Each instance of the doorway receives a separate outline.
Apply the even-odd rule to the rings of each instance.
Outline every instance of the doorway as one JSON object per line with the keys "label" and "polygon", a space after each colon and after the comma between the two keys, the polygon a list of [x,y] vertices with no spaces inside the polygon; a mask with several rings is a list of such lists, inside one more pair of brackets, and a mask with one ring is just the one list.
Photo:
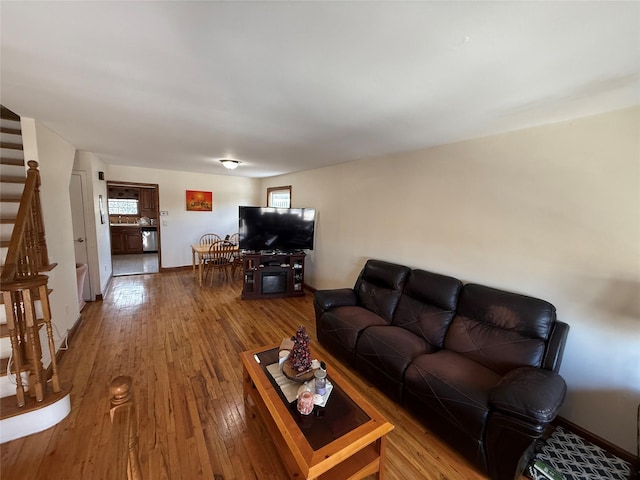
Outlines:
{"label": "doorway", "polygon": [[158,273],[161,260],[158,220],[159,210],[158,185],[141,183],[116,181],[108,181],[107,186],[107,206],[111,238],[112,277],[119,276],[154,273]]}
{"label": "doorway", "polygon": [[80,311],[86,301],[92,301],[95,297],[92,287],[91,278],[91,271],[89,259],[89,245],[87,232],[88,226],[86,219],[89,218],[86,214],[88,201],[85,173],[73,171],[71,177],[69,187],[69,192],[70,198],[76,267],[78,278],[78,297]]}

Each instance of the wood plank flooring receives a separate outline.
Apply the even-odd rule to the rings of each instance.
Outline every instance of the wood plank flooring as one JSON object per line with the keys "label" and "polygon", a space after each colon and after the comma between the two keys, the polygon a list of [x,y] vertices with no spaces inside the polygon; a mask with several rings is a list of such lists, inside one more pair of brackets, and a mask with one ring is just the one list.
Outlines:
{"label": "wood plank flooring", "polygon": [[404,410],[389,400],[356,374],[343,367],[317,343],[311,292],[301,298],[240,301],[241,282],[216,280],[213,287],[200,287],[190,270],[175,272],[114,278],[104,301],[88,303],[82,314],[83,322],[60,365],[62,381],[72,383],[70,415],[58,425],[38,434],[3,444],[0,448],[0,478],[13,480],[102,479],[111,460],[108,388],[111,379],[120,374],[131,375],[139,419],[139,448],[144,480],[190,480],[199,478],[219,480],[284,479],[286,475],[273,445],[253,422],[245,419],[242,395],[242,370],[238,355],[241,351],[277,342],[294,333],[298,326],[305,325],[319,356],[343,375],[379,409],[396,427],[388,436],[385,476],[387,480],[425,479],[429,480],[486,479],[464,460],[418,423]]}

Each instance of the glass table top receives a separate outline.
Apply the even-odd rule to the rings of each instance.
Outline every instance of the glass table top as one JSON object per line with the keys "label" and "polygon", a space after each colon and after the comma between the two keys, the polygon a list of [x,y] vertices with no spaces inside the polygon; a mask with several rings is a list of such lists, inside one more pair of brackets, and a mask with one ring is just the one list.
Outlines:
{"label": "glass table top", "polygon": [[259,361],[261,370],[272,384],[294,420],[299,427],[311,447],[315,450],[319,449],[367,422],[370,418],[335,382],[331,381],[330,364],[328,368],[329,372],[327,377],[333,385],[332,391],[324,407],[314,406],[313,412],[309,415],[301,415],[297,409],[296,401],[289,403],[274,378],[267,370],[267,366],[278,362],[278,347],[255,354]]}

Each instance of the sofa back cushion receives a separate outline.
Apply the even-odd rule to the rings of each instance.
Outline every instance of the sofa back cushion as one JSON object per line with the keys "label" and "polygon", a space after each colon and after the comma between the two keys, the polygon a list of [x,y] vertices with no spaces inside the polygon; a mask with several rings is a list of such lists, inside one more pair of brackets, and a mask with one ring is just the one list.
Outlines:
{"label": "sofa back cushion", "polygon": [[455,278],[422,270],[412,270],[408,277],[393,317],[392,324],[406,329],[419,336],[438,349],[442,348],[445,334],[454,316],[459,295],[463,283]]}
{"label": "sofa back cushion", "polygon": [[369,310],[383,318],[388,323],[390,323],[398,302],[405,281],[410,271],[408,267],[377,260],[368,260],[360,274],[356,282],[354,289],[357,299],[358,305]]}
{"label": "sofa back cushion", "polygon": [[546,301],[474,284],[467,284],[462,289],[458,303],[457,312],[447,332],[445,339],[445,348],[456,351],[501,374],[522,366],[541,367],[546,344],[556,318],[555,307]]}

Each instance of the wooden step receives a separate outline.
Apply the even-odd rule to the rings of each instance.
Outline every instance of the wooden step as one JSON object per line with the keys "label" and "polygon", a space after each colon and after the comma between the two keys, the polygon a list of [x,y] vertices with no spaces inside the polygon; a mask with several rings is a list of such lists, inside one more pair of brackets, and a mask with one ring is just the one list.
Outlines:
{"label": "wooden step", "polygon": [[16,114],[12,111],[2,105],[0,105],[0,118],[9,120],[20,121],[20,116]]}
{"label": "wooden step", "polygon": [[[7,374],[7,366],[9,362],[9,358],[4,358],[0,359],[0,376],[6,376]],[[20,368],[22,372],[28,372],[29,370],[28,366],[24,365]],[[15,362],[12,366],[11,371],[12,374],[15,374]]]}
{"label": "wooden step", "polygon": [[0,141],[0,148],[2,148],[14,150],[23,150],[23,146],[24,145],[15,143],[5,142]]}
{"label": "wooden step", "polygon": [[21,129],[19,128],[13,128],[0,126],[0,133],[2,133],[12,135],[21,135]]}
{"label": "wooden step", "polygon": [[0,224],[14,224],[16,219],[16,217],[0,217]]}
{"label": "wooden step", "polygon": [[26,177],[14,176],[4,175],[0,175],[0,182],[3,183],[22,183],[22,184],[26,182]]}
{"label": "wooden step", "polygon": [[60,400],[67,395],[68,395],[71,389],[71,385],[61,385],[61,391],[57,393],[54,393],[52,388],[50,382],[47,382],[46,392],[43,401],[37,402],[35,398],[25,393],[25,405],[22,407],[18,407],[15,395],[0,399],[0,418],[2,420],[46,407]]}
{"label": "wooden step", "polygon": [[[33,294],[32,296],[35,302],[40,300],[39,291],[36,290]],[[43,267],[49,269],[45,271],[51,271],[58,264],[56,263],[55,263],[45,267]],[[53,289],[48,287],[47,292],[49,297],[53,292]],[[4,305],[4,297],[0,295],[0,305]]]}
{"label": "wooden step", "polygon": [[0,194],[0,202],[13,203],[19,203],[21,200],[21,195],[15,194]]}
{"label": "wooden step", "polygon": [[1,157],[0,158],[0,165],[15,166],[24,166],[24,160],[20,159]]}
{"label": "wooden step", "polygon": [[[7,338],[10,336],[9,329],[7,324],[0,324],[0,338]],[[38,327],[41,328],[44,323],[44,319],[38,319]],[[4,374],[6,374],[6,366],[5,364]],[[0,372],[0,376],[2,376],[2,372]]]}

